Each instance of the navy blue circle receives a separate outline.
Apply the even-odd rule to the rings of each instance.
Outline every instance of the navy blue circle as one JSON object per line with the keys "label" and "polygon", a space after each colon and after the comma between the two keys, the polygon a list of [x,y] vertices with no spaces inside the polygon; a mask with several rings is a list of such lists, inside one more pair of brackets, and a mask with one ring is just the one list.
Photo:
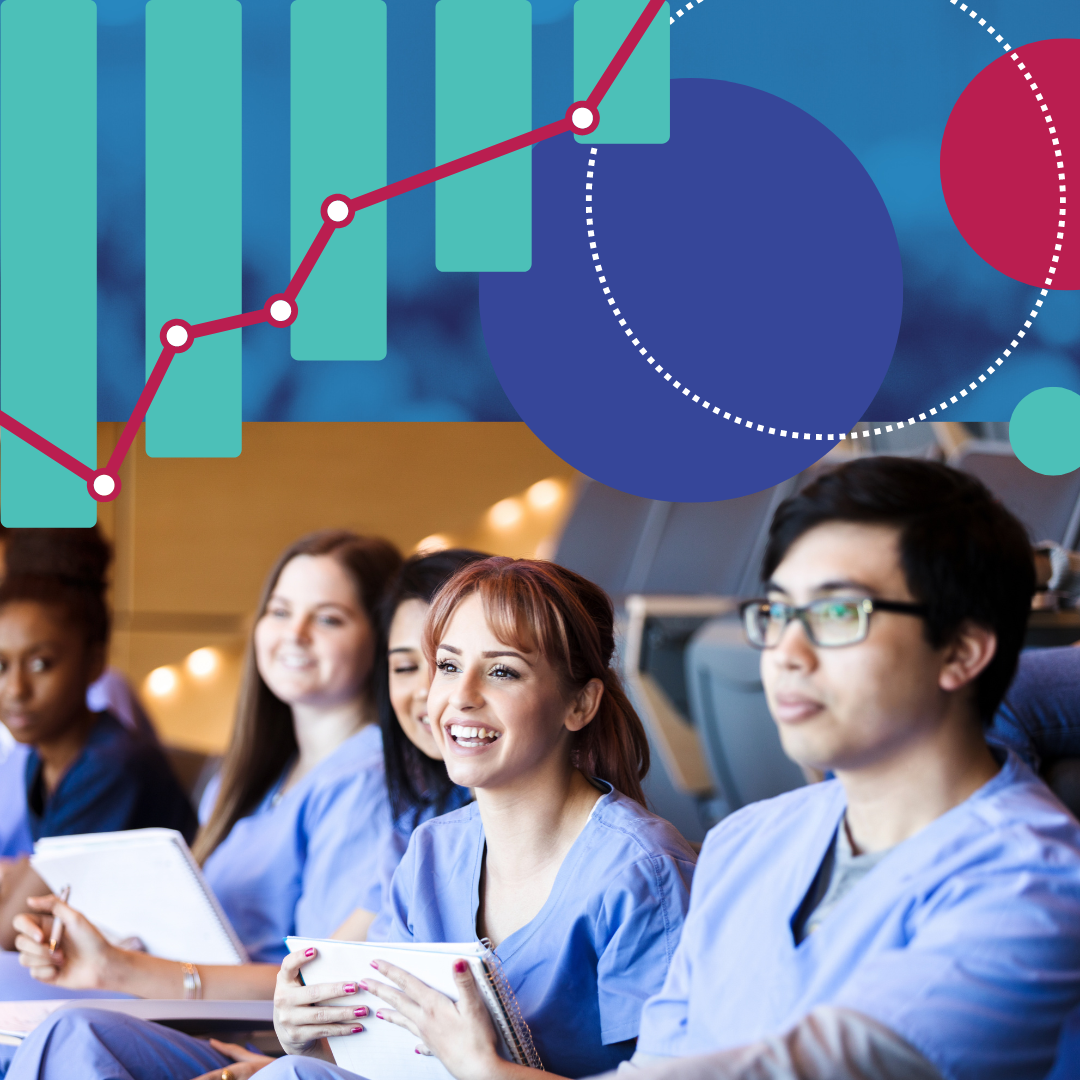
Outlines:
{"label": "navy blue circle", "polygon": [[[902,309],[902,274],[896,234],[878,190],[853,154],[827,128],[795,106],[763,91],[714,79],[672,80],[671,139],[664,145],[598,145],[592,179],[585,179],[592,151],[566,134],[533,149],[533,262],[530,272],[481,274],[481,313],[487,346],[501,384],[523,420],[550,449],[592,478],[635,495],[671,501],[706,501],[741,496],[787,479],[828,452],[828,435],[848,431],[861,416],[883,380],[895,347]],[[674,378],[667,383],[638,352],[641,346]],[[627,322],[622,328],[602,290],[606,285]],[[629,327],[641,345],[633,346],[623,331]],[[594,270],[592,241],[603,273]]]}

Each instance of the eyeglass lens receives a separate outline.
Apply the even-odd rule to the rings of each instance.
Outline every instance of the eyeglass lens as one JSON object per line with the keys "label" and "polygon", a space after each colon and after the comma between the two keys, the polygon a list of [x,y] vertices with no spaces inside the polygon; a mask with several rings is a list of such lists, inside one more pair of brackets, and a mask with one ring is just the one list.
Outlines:
{"label": "eyeglass lens", "polygon": [[[866,615],[858,601],[823,599],[811,603],[802,610],[801,618],[815,644],[826,647],[856,643],[865,635]],[[777,602],[771,603],[765,602],[748,606],[744,614],[746,631],[751,643],[761,647],[772,647],[777,644],[788,622],[800,614],[792,606]]]}

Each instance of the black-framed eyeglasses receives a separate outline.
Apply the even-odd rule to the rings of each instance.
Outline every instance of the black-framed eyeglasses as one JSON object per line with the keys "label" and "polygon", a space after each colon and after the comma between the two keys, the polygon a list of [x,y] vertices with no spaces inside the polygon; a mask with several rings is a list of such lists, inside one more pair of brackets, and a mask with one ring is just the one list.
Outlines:
{"label": "black-framed eyeglasses", "polygon": [[868,598],[850,599],[826,597],[798,607],[765,598],[746,601],[739,606],[748,643],[759,649],[773,648],[778,644],[786,626],[794,619],[799,619],[812,642],[819,647],[840,647],[859,643],[867,637],[871,615],[877,610],[926,617],[928,605]]}

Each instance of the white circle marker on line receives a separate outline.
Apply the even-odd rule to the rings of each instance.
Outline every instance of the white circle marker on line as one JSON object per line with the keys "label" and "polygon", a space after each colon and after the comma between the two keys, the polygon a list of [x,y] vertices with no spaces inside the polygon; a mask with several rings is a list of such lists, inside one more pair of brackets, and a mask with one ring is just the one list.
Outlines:
{"label": "white circle marker on line", "polygon": [[349,206],[342,200],[335,200],[329,204],[327,211],[327,216],[333,221],[337,222],[345,220],[349,214]]}
{"label": "white circle marker on line", "polygon": [[581,107],[573,111],[571,119],[574,126],[582,131],[587,128],[593,123],[593,114],[589,108]]}
{"label": "white circle marker on line", "polygon": [[178,347],[182,346],[188,342],[188,333],[182,326],[174,325],[167,330],[166,335],[166,339],[171,346]]}
{"label": "white circle marker on line", "polygon": [[106,474],[100,474],[93,480],[93,486],[94,490],[98,495],[105,496],[111,495],[115,489],[115,482],[113,478]]}
{"label": "white circle marker on line", "polygon": [[292,308],[288,301],[280,299],[271,304],[270,313],[271,317],[277,321],[282,322],[288,319],[292,313]]}

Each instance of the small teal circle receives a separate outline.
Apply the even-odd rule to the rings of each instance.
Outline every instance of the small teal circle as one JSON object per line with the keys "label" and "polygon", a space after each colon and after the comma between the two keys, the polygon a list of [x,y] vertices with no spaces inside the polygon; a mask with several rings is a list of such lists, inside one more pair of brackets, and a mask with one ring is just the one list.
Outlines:
{"label": "small teal circle", "polygon": [[1032,471],[1045,475],[1062,475],[1080,468],[1080,394],[1062,387],[1045,387],[1027,394],[1016,406],[1010,420],[1010,441],[1017,458]]}

